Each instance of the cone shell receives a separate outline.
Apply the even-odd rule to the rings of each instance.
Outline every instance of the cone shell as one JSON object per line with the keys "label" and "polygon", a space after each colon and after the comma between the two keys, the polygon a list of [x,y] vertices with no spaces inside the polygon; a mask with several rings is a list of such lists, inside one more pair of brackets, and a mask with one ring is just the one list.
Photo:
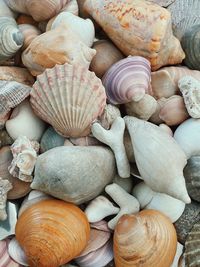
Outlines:
{"label": "cone shell", "polygon": [[137,214],[133,215],[125,215],[121,217],[115,229],[114,236],[114,256],[116,267],[140,266],[143,267],[167,267],[171,265],[173,261],[174,257],[176,253],[177,239],[176,232],[174,227],[170,220],[161,213],[157,211],[151,210],[143,211]]}
{"label": "cone shell", "polygon": [[75,257],[79,255],[86,245],[89,239],[90,231],[89,224],[85,215],[79,208],[72,204],[57,200],[45,200],[35,204],[22,213],[18,220],[16,227],[16,238],[23,249],[28,259],[28,264],[34,267],[40,267],[45,266],[54,267],[58,267],[62,264],[67,263]]}
{"label": "cone shell", "polygon": [[20,48],[23,44],[23,36],[21,32],[20,32],[14,19],[10,17],[0,17],[0,62],[7,59],[12,57]]}
{"label": "cone shell", "polygon": [[151,63],[152,70],[156,70],[165,65],[171,65],[181,63],[185,56],[179,41],[172,35],[171,19],[170,12],[163,8],[153,3],[149,3],[148,1],[140,0],[128,1],[130,0],[122,0],[115,2],[111,0],[86,0],[84,7],[86,10],[104,30],[109,37],[124,54],[128,56],[130,55],[135,56],[142,56],[148,59]]}
{"label": "cone shell", "polygon": [[6,240],[0,241],[0,261],[1,267],[20,267],[21,265],[16,262],[9,256],[8,251],[8,246],[10,242],[10,240],[8,239],[4,239]]}
{"label": "cone shell", "polygon": [[95,74],[89,71],[85,68],[77,65],[73,66],[68,64],[63,65],[57,65],[52,69],[48,69],[41,75],[37,77],[37,80],[33,87],[31,94],[31,104],[36,114],[41,118],[53,126],[56,131],[62,135],[68,137],[77,137],[89,135],[91,123],[102,113],[106,103],[105,89],[102,85],[101,80],[96,77]]}
{"label": "cone shell", "polygon": [[24,43],[22,47],[22,51],[26,49],[35,38],[41,34],[41,32],[36,26],[28,24],[21,24],[20,23],[19,28],[22,33],[24,37]]}
{"label": "cone shell", "polygon": [[144,97],[145,93],[151,93],[151,87],[150,83],[151,79],[151,72],[150,62],[144,58],[138,56],[132,57],[130,56],[115,63],[105,74],[102,81],[105,87],[107,96],[109,102],[113,104],[120,104],[127,103],[133,101],[138,101]]}

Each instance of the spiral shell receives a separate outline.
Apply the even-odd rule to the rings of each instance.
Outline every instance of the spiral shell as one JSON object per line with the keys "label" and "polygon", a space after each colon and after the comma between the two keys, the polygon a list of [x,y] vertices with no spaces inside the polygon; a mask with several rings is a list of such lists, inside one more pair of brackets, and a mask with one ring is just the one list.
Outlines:
{"label": "spiral shell", "polygon": [[151,83],[150,85],[151,77],[151,71],[150,62],[144,58],[139,56],[131,57],[131,56],[126,58],[119,61],[113,65],[111,67],[105,74],[102,81],[105,87],[107,96],[109,102],[113,104],[120,104],[127,103],[133,101],[138,101],[144,97],[145,93],[151,93]]}
{"label": "spiral shell", "polygon": [[28,264],[34,267],[39,267],[46,266],[57,267],[68,262],[75,257],[79,255],[86,245],[88,240],[89,240],[90,230],[89,224],[85,215],[79,208],[72,204],[57,200],[45,200],[35,204],[23,212],[19,218],[16,227],[16,238],[26,254],[28,260]]}
{"label": "spiral shell", "polygon": [[125,215],[121,217],[115,229],[114,236],[114,256],[116,267],[140,266],[143,267],[167,267],[171,265],[173,261],[174,257],[176,253],[177,239],[176,232],[174,227],[170,220],[161,213],[157,211],[151,210],[146,210],[134,215]]}
{"label": "spiral shell", "polygon": [[48,69],[41,75],[37,77],[37,80],[33,87],[31,94],[31,104],[35,112],[38,116],[52,125],[57,132],[66,137],[75,137],[86,136],[90,131],[90,124],[102,113],[106,103],[106,97],[104,88],[100,80],[94,74],[83,67],[75,65],[64,64],[66,65],[57,65],[52,69]]}

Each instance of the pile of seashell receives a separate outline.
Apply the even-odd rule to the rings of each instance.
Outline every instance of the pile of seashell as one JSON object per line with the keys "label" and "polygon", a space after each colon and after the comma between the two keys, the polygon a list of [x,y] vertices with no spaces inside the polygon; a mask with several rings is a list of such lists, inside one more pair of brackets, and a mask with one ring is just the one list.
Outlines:
{"label": "pile of seashell", "polygon": [[0,0],[0,267],[71,267],[167,267],[200,266],[200,68],[200,0],[47,0]]}

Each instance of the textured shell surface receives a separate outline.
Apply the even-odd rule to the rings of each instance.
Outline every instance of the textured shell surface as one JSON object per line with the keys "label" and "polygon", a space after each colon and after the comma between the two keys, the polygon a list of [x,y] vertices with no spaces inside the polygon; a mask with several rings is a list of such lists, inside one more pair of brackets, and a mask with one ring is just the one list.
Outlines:
{"label": "textured shell surface", "polygon": [[39,35],[41,34],[41,32],[36,26],[28,24],[21,24],[18,26],[20,30],[24,37],[24,41],[23,45],[21,49],[24,50],[28,47],[33,40],[34,39]]}
{"label": "textured shell surface", "polygon": [[120,104],[127,103],[133,101],[138,101],[147,93],[151,94],[151,83],[150,85],[151,77],[151,69],[150,62],[144,58],[139,56],[130,56],[126,58],[119,61],[110,67],[103,77],[102,83],[105,87],[107,96],[109,102],[113,104]]}
{"label": "textured shell surface", "polygon": [[16,262],[24,266],[29,266],[27,262],[27,259],[25,254],[23,250],[20,246],[18,242],[14,236],[9,243],[8,248],[8,252],[11,258]]}
{"label": "textured shell surface", "polygon": [[93,57],[96,53],[96,51],[86,46],[72,30],[69,26],[65,25],[61,25],[55,29],[44,33],[36,37],[22,54],[22,62],[30,71],[34,76],[41,74],[45,69],[54,67],[57,64],[62,64],[66,63],[73,64],[79,64],[89,68],[90,63]]}
{"label": "textured shell surface", "polygon": [[0,17],[0,62],[7,59],[12,57],[20,48],[23,44],[23,36],[18,27],[14,19],[10,17]]}
{"label": "textured shell surface", "polygon": [[37,77],[37,82],[33,85],[33,89],[31,92],[31,104],[36,114],[41,118],[53,126],[56,131],[62,135],[68,137],[79,137],[88,135],[90,132],[90,127],[93,121],[103,112],[106,102],[106,97],[105,90],[100,79],[96,77],[94,73],[81,66],[65,64],[66,65],[57,65],[52,69],[48,69],[41,75]]}
{"label": "textured shell surface", "polygon": [[9,238],[4,240],[0,241],[0,259],[1,267],[21,267],[21,265],[16,262],[9,256],[8,251],[8,246],[10,242]]}
{"label": "textured shell surface", "polygon": [[54,148],[46,152],[39,156],[36,163],[34,180],[31,185],[31,187],[61,199],[78,204],[83,203],[92,199],[101,193],[106,185],[113,179],[116,173],[114,156],[111,150],[107,148],[99,146],[90,146],[86,147],[72,146],[68,147],[65,146]]}
{"label": "textured shell surface", "polygon": [[138,169],[142,177],[147,185],[152,189],[157,192],[168,194],[175,198],[179,199],[186,203],[190,203],[190,199],[186,189],[185,180],[183,174],[183,169],[186,164],[186,157],[183,151],[172,137],[157,126],[153,124],[130,116],[127,116],[124,118],[132,141],[135,158]]}
{"label": "textured shell surface", "polygon": [[90,233],[90,226],[84,213],[75,205],[58,200],[44,200],[37,203],[30,207],[22,213],[17,222],[16,229],[16,238],[26,255],[29,266],[40,267],[46,266],[51,267],[57,267],[68,262],[80,254],[87,244]]}
{"label": "textured shell surface", "polygon": [[150,60],[152,69],[156,70],[165,65],[171,65],[181,63],[185,56],[179,41],[173,36],[171,22],[170,12],[156,4],[142,0],[133,0],[135,1],[125,0],[116,1],[108,0],[104,0],[100,1],[96,0],[86,0],[84,7],[86,10],[102,28],[119,49],[126,55],[138,56],[142,56]]}
{"label": "textured shell surface", "polygon": [[9,192],[12,188],[12,185],[8,180],[4,179],[3,180],[0,176],[0,221],[5,221],[7,218],[6,208],[7,196],[8,190]]}
{"label": "textured shell surface", "polygon": [[146,210],[139,213],[130,215],[125,215],[121,217],[115,229],[114,236],[114,258],[116,267],[140,266],[145,267],[157,266],[158,267],[167,267],[171,265],[173,261],[174,257],[176,253],[177,242],[177,238],[175,229],[173,225],[168,218],[161,213],[157,211],[151,210]]}

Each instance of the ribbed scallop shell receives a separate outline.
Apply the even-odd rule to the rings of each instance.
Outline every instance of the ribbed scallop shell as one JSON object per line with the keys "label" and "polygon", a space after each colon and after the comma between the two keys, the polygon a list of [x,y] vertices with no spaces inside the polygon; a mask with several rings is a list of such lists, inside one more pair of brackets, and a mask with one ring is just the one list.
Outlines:
{"label": "ribbed scallop shell", "polygon": [[116,267],[131,267],[135,266],[146,267],[169,267],[172,263],[176,252],[177,240],[175,228],[168,218],[158,211],[151,210],[145,211],[132,215],[125,215],[121,217],[115,229],[114,236],[114,256]]}
{"label": "ribbed scallop shell", "polygon": [[2,61],[12,57],[20,48],[23,44],[23,36],[18,27],[14,19],[10,17],[0,17],[0,61]]}
{"label": "ribbed scallop shell", "polygon": [[143,97],[145,93],[151,93],[151,87],[150,83],[151,79],[151,69],[150,62],[144,58],[138,56],[132,57],[130,56],[126,58],[119,61],[113,65],[111,67],[105,74],[102,81],[105,87],[107,96],[110,103],[115,104],[120,104],[127,103],[133,101],[139,101]]}
{"label": "ribbed scallop shell", "polygon": [[[199,24],[192,27],[188,29],[188,30],[184,35],[181,41],[182,46],[184,51],[186,55],[184,62],[189,68],[193,69],[200,70],[200,55],[199,57],[200,51],[200,21]],[[199,9],[200,11],[200,7],[199,5]]]}
{"label": "ribbed scallop shell", "polygon": [[8,246],[10,241],[9,239],[5,239],[7,240],[0,241],[0,266],[3,267],[20,267],[21,265],[17,263],[13,260],[12,259],[9,255],[8,252]]}
{"label": "ribbed scallop shell", "polygon": [[23,212],[17,221],[16,230],[16,238],[23,249],[27,257],[29,265],[33,267],[42,267],[46,266],[51,267],[57,267],[68,262],[81,253],[88,241],[90,233],[90,229],[89,224],[85,215],[79,208],[72,204],[58,200],[45,200],[35,204]]}
{"label": "ribbed scallop shell", "polygon": [[68,137],[77,137],[89,135],[91,123],[102,113],[106,103],[105,89],[102,85],[101,80],[96,77],[94,73],[90,72],[86,68],[76,65],[64,64],[66,65],[58,65],[51,69],[47,69],[43,74],[38,76],[31,92],[31,97],[30,101],[35,112],[38,116],[53,126],[56,131],[62,135]]}

